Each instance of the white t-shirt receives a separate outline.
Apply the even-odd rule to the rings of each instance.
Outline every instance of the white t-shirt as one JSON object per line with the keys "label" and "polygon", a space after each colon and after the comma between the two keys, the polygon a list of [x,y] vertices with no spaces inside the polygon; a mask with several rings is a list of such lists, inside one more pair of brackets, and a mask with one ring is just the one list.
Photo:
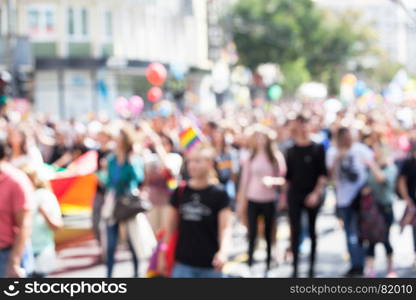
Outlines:
{"label": "white t-shirt", "polygon": [[49,246],[54,246],[54,233],[49,227],[44,217],[39,212],[39,208],[42,207],[49,216],[53,219],[57,219],[61,217],[61,211],[60,206],[56,197],[52,192],[46,189],[39,189],[35,191],[34,195],[37,207],[36,211],[33,216],[32,241],[33,250],[36,255],[40,253]]}
{"label": "white t-shirt", "polygon": [[[366,183],[368,175],[366,163],[373,160],[373,153],[371,149],[364,144],[355,142],[340,163],[336,169],[336,189],[337,207],[348,207],[352,202],[363,185]],[[338,152],[337,148],[332,146],[329,149],[326,156],[326,162],[329,169],[333,168]]]}
{"label": "white t-shirt", "polygon": [[33,146],[32,146],[28,148],[28,150],[27,154],[11,159],[10,163],[17,168],[22,168],[26,166],[30,166],[34,167],[37,171],[43,166],[43,159],[41,153],[37,147]]}

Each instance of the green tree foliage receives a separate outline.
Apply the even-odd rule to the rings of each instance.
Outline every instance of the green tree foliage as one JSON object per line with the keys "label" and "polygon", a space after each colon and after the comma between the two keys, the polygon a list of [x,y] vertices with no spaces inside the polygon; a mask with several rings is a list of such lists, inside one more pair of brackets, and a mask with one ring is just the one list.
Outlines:
{"label": "green tree foliage", "polygon": [[284,85],[291,91],[304,81],[310,79],[320,81],[328,84],[332,93],[336,90],[340,76],[345,70],[348,61],[365,53],[371,45],[372,33],[358,21],[359,15],[355,12],[345,12],[341,14],[335,14],[318,9],[311,0],[239,0],[234,7],[232,15],[233,23],[233,35],[238,49],[241,62],[253,69],[261,63],[272,62],[280,65],[286,78]]}
{"label": "green tree foliage", "polygon": [[284,75],[284,80],[282,84],[283,87],[286,92],[291,94],[295,92],[296,90],[302,83],[310,81],[311,76],[305,65],[306,65],[305,59],[303,57],[293,61],[288,62],[281,64],[281,68]]}

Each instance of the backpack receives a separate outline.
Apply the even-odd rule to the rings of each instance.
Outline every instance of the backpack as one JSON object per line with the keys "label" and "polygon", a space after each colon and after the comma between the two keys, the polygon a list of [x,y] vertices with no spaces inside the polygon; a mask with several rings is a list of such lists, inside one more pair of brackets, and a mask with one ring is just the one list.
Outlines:
{"label": "backpack", "polygon": [[359,220],[359,235],[360,241],[367,241],[371,243],[385,242],[387,234],[387,226],[383,216],[378,205],[377,204],[373,194],[370,194],[360,197]]}

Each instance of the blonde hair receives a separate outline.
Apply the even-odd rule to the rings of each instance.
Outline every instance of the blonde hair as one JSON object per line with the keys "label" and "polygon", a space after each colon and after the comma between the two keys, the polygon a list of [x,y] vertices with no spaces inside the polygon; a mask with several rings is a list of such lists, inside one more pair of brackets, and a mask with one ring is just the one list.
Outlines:
{"label": "blonde hair", "polygon": [[193,147],[193,148],[190,153],[194,152],[197,153],[208,160],[212,161],[213,163],[213,167],[209,170],[208,174],[209,178],[209,183],[214,185],[219,183],[219,180],[217,172],[214,166],[216,156],[216,152],[212,145],[208,143],[201,143]]}
{"label": "blonde hair", "polygon": [[21,169],[28,177],[32,183],[35,189],[51,189],[51,187],[49,181],[45,180],[40,176],[38,171],[27,165],[26,165],[21,168]]}

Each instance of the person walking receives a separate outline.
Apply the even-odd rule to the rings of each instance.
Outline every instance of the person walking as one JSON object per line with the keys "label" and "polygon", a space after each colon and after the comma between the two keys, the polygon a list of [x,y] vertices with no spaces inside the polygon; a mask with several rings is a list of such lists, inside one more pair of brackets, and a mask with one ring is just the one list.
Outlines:
{"label": "person walking", "polygon": [[264,221],[264,236],[266,240],[267,247],[266,270],[266,276],[270,269],[272,248],[272,244],[274,240],[272,235],[276,232],[275,228],[276,224],[276,212],[277,190],[276,186],[283,183],[282,177],[286,170],[286,166],[284,158],[280,151],[273,148],[273,137],[269,129],[259,125],[254,131],[252,138],[254,142],[252,149],[250,158],[244,163],[238,196],[238,212],[242,220],[248,224],[248,238],[249,242],[248,257],[248,264],[251,269],[253,263],[253,259],[258,231],[258,223],[259,217],[263,217]]}
{"label": "person walking", "polygon": [[0,189],[1,193],[0,202],[0,278],[7,277],[26,277],[27,275],[24,268],[22,268],[22,259],[25,253],[26,248],[30,238],[32,217],[31,214],[33,207],[33,188],[31,182],[23,172],[14,167],[6,161],[7,146],[5,142],[0,140]]}
{"label": "person walking", "polygon": [[[395,196],[396,178],[397,180],[398,170],[394,162],[391,158],[390,152],[379,142],[372,146],[374,153],[374,162],[369,165],[369,175],[367,189],[369,190],[365,193],[372,193],[376,201],[378,207],[382,215],[387,228],[385,239],[383,243],[387,256],[387,277],[394,278],[398,276],[393,266],[393,249],[389,240],[391,227],[394,221],[393,208],[393,203]],[[376,275],[374,269],[375,243],[370,243],[368,247],[365,270],[367,277],[375,277]]]}
{"label": "person walking", "polygon": [[[121,223],[114,220],[113,215],[114,209],[117,204],[117,199],[135,191],[144,179],[144,169],[142,160],[138,156],[133,156],[134,134],[133,130],[128,127],[124,127],[120,129],[116,144],[115,153],[109,155],[107,166],[108,170],[107,172],[108,176],[106,189],[107,195],[103,206],[102,217],[106,224],[105,232],[106,244],[102,241],[106,248],[106,255],[107,277],[110,278],[113,276],[113,270],[115,262],[115,255],[119,237],[119,232]],[[133,266],[133,277],[138,277],[138,270],[139,264],[137,252],[127,233],[127,243],[132,256]]]}
{"label": "person walking", "polygon": [[[398,180],[398,189],[401,196],[406,202],[408,210],[416,212],[416,144],[414,144],[410,152],[408,158],[404,162],[400,170]],[[413,225],[413,241],[415,257],[416,257],[416,227]],[[415,267],[416,265],[416,258],[415,260]]]}
{"label": "person walking", "polygon": [[171,198],[166,230],[158,260],[158,270],[160,274],[167,274],[167,263],[165,253],[168,241],[176,231],[178,236],[175,254],[175,264],[171,277],[180,278],[214,278],[222,277],[222,268],[227,259],[231,237],[231,214],[230,201],[226,192],[215,177],[214,161],[215,157],[215,150],[206,145],[197,145],[186,155],[187,163],[187,168],[190,178],[186,185],[176,189]]}
{"label": "person walking", "polygon": [[310,135],[310,130],[308,124],[308,120],[305,116],[299,115],[294,122],[293,135],[294,141],[294,145],[287,150],[286,159],[287,169],[285,191],[282,198],[281,205],[282,208],[288,207],[291,235],[291,248],[293,256],[293,270],[292,277],[298,277],[299,246],[300,242],[302,213],[306,211],[308,218],[308,222],[309,236],[311,240],[311,244],[310,263],[308,277],[315,277],[315,272],[316,250],[317,246],[316,223],[318,212],[324,200],[326,181],[327,183],[327,172],[325,164],[325,152],[323,146],[312,141]]}
{"label": "person walking", "polygon": [[40,177],[37,171],[28,167],[24,167],[23,170],[27,175],[31,181],[35,189],[33,196],[34,200],[33,227],[31,238],[32,248],[35,261],[34,271],[30,275],[34,278],[45,278],[56,266],[56,257],[54,235],[56,231],[63,227],[63,221],[59,204],[55,195],[54,195],[48,182]]}
{"label": "person walking", "polygon": [[362,143],[354,141],[352,134],[348,128],[342,127],[337,130],[335,144],[330,147],[327,153],[327,165],[331,176],[335,182],[337,206],[338,215],[342,219],[346,236],[347,246],[350,257],[351,269],[344,275],[348,277],[353,276],[362,276],[364,271],[364,251],[359,238],[359,206],[362,190],[367,181],[368,177],[367,166],[373,163],[373,154],[371,149]]}

